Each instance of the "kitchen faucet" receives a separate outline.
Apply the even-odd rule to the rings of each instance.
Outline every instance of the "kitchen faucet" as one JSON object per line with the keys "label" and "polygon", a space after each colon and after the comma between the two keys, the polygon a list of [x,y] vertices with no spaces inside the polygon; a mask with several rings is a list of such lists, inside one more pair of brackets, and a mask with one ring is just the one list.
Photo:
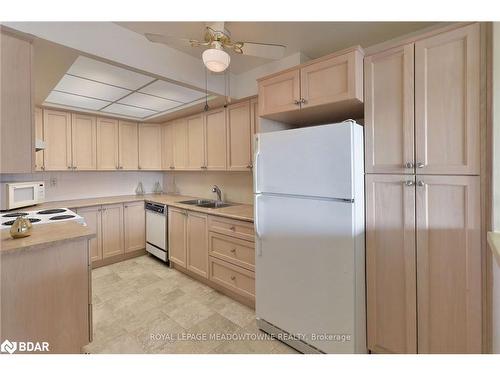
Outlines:
{"label": "kitchen faucet", "polygon": [[217,199],[220,203],[222,201],[221,196],[222,193],[220,188],[216,185],[214,185],[212,189],[212,192],[217,194]]}

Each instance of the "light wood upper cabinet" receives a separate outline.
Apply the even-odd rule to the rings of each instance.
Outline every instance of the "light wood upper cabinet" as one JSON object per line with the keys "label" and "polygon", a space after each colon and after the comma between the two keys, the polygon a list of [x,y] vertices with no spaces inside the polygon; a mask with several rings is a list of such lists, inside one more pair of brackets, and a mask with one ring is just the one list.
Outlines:
{"label": "light wood upper cabinet", "polygon": [[187,269],[198,274],[199,275],[208,278],[208,238],[207,219],[207,215],[193,212],[188,212],[187,221]]}
{"label": "light wood upper cabinet", "polygon": [[43,131],[46,148],[44,152],[44,162],[45,170],[69,170],[72,166],[71,144],[72,140],[71,131],[71,114],[67,112],[44,109],[43,112]]}
{"label": "light wood upper cabinet", "polygon": [[102,207],[102,248],[103,258],[106,258],[124,253],[124,238],[123,234],[124,232],[123,227],[124,223],[123,218],[123,204],[104,205]]}
{"label": "light wood upper cabinet", "polygon": [[181,119],[175,121],[173,125],[173,137],[174,143],[173,147],[174,153],[174,168],[182,170],[187,168],[188,164],[188,140],[187,123],[186,119]]}
{"label": "light wood upper cabinet", "polygon": [[206,153],[205,158],[206,162],[205,165],[208,170],[226,170],[226,143],[227,145],[226,136],[226,112],[225,108],[219,108],[206,113],[204,113],[205,131],[205,149]]}
{"label": "light wood upper cabinet", "polygon": [[251,153],[252,167],[253,165],[253,156],[255,148],[255,134],[260,132],[260,120],[258,108],[258,99],[253,97],[250,101],[251,123]]}
{"label": "light wood upper cabinet", "polygon": [[259,82],[258,92],[259,98],[259,112],[261,116],[283,112],[293,111],[300,108],[300,69],[297,68],[271,77],[263,80]]}
{"label": "light wood upper cabinet", "polygon": [[418,353],[481,353],[482,343],[481,245],[480,226],[480,177],[466,176],[417,176],[417,264],[418,316]]}
{"label": "light wood upper cabinet", "polygon": [[162,169],[167,170],[174,169],[174,150],[173,127],[172,123],[167,123],[162,125]]}
{"label": "light wood upper cabinet", "polygon": [[105,118],[97,118],[97,169],[102,170],[115,170],[119,168],[119,155],[118,132],[119,132],[118,125],[118,120]]}
{"label": "light wood upper cabinet", "polygon": [[252,138],[251,105],[249,101],[245,101],[243,102],[228,106],[227,110],[228,156],[228,169],[231,170],[249,171],[252,167],[252,147],[251,142]]}
{"label": "light wood upper cabinet", "polygon": [[366,269],[367,291],[367,344],[369,349],[377,353],[417,353],[416,281],[415,230],[415,186],[406,182],[414,184],[415,176],[379,175],[366,175]]}
{"label": "light wood upper cabinet", "polygon": [[71,120],[72,136],[72,140],[71,144],[72,148],[72,169],[83,170],[95,170],[97,165],[96,156],[97,147],[96,146],[96,119],[94,116],[90,116],[77,113],[72,113]]}
{"label": "light wood upper cabinet", "polygon": [[394,173],[409,174],[414,173],[414,44],[412,43],[369,56],[365,57],[365,169],[367,173]]}
{"label": "light wood upper cabinet", "polygon": [[203,169],[206,167],[205,162],[205,141],[204,122],[202,114],[201,114],[186,118],[187,133],[188,143],[188,162],[187,169]]}
{"label": "light wood upper cabinet", "polygon": [[352,52],[325,59],[321,59],[317,62],[309,64],[301,68],[300,72],[301,108],[305,108],[343,101],[355,98],[362,102],[363,100],[363,55],[359,49]]}
{"label": "light wood upper cabinet", "polygon": [[119,169],[128,170],[137,170],[139,165],[138,140],[138,125],[136,122],[132,122],[124,121],[120,120],[118,125],[119,153]]}
{"label": "light wood upper cabinet", "polygon": [[90,230],[94,231],[96,233],[96,237],[90,240],[90,245],[91,261],[97,261],[103,259],[102,248],[102,227],[101,206],[92,206],[94,207],[80,208],[77,209],[77,213],[84,218],[86,223]]}
{"label": "light wood upper cabinet", "polygon": [[139,169],[148,170],[161,170],[162,168],[161,156],[162,138],[162,128],[160,124],[139,124]]}
{"label": "light wood upper cabinet", "polygon": [[[43,111],[40,107],[35,107],[34,111],[35,131],[35,140],[44,140],[43,133]],[[40,150],[35,153],[35,170],[40,171],[44,170],[44,151]]]}
{"label": "light wood upper cabinet", "polygon": [[169,207],[168,214],[168,230],[169,252],[169,259],[176,264],[183,267],[186,267],[187,261],[187,240],[186,236],[187,230],[187,213],[185,210]]}
{"label": "light wood upper cabinet", "polygon": [[34,145],[34,135],[32,118],[33,114],[32,99],[32,46],[30,42],[13,35],[2,30],[0,36],[0,74],[1,78],[0,93],[0,100],[2,107],[0,114],[0,173],[31,173],[35,164]]}
{"label": "light wood upper cabinet", "polygon": [[134,251],[144,249],[146,245],[145,234],[145,213],[144,204],[143,200],[138,202],[124,203],[124,248],[125,253]]}
{"label": "light wood upper cabinet", "polygon": [[415,43],[415,103],[416,155],[417,173],[428,174],[463,174],[478,175],[480,170],[480,134],[480,25],[476,23],[422,40]]}

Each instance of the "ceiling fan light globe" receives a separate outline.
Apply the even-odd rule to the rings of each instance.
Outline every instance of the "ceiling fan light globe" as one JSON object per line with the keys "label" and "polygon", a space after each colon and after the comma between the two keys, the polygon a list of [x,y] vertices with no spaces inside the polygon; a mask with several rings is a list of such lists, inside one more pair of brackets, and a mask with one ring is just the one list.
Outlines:
{"label": "ceiling fan light globe", "polygon": [[210,71],[218,73],[218,72],[222,72],[227,69],[230,63],[230,57],[228,53],[220,49],[211,48],[213,49],[208,49],[203,52],[202,57],[203,61],[205,65]]}

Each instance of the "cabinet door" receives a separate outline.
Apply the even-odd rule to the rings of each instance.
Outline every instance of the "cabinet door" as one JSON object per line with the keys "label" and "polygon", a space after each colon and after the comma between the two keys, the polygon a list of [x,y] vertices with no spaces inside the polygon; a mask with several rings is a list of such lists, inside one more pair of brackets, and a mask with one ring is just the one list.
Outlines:
{"label": "cabinet door", "polygon": [[186,252],[187,248],[186,243],[187,217],[187,211],[169,207],[168,214],[168,225],[169,231],[168,235],[169,251],[169,260],[181,266],[186,268],[186,259],[187,257]]}
{"label": "cabinet door", "polygon": [[362,87],[363,75],[363,56],[360,51],[356,50],[348,53],[310,64],[300,69],[300,86],[302,103],[301,104],[302,108],[315,106],[338,102],[349,99],[357,98],[359,101],[363,102],[363,91]]}
{"label": "cabinet door", "polygon": [[415,196],[414,176],[394,175],[366,175],[366,273],[367,295],[367,330],[368,348],[377,353],[417,353],[416,288]]}
{"label": "cabinet door", "polygon": [[365,58],[365,169],[367,173],[387,173],[410,174],[414,173],[414,44],[408,44],[403,46],[379,53]]}
{"label": "cabinet door", "polygon": [[225,108],[221,108],[205,113],[204,116],[206,138],[205,136],[206,164],[207,169],[214,170],[225,170],[226,168],[226,112]]}
{"label": "cabinet door", "polygon": [[482,338],[481,287],[482,280],[481,271],[480,206],[480,177],[464,176],[417,176],[417,255],[418,353],[481,353]]}
{"label": "cabinet door", "polygon": [[118,120],[103,118],[97,118],[97,169],[102,170],[115,170],[119,168],[118,159],[119,150],[118,143]]}
{"label": "cabinet door", "polygon": [[205,168],[205,164],[204,127],[203,117],[201,114],[193,117],[188,118],[187,120],[188,150],[188,169],[198,170]]}
{"label": "cabinet door", "polygon": [[276,75],[258,82],[259,112],[260,116],[296,110],[300,109],[300,69],[295,69],[293,70]]}
{"label": "cabinet door", "polygon": [[128,170],[137,170],[139,165],[138,146],[138,124],[134,122],[123,121],[119,120],[119,169]]}
{"label": "cabinet door", "polygon": [[72,113],[71,121],[72,127],[72,165],[73,169],[82,170],[96,170],[96,118],[93,116],[84,115],[82,114]]}
{"label": "cabinet door", "polygon": [[[35,131],[35,140],[44,140],[43,133],[43,111],[40,107],[35,107],[34,111]],[[35,170],[40,171],[44,170],[44,160],[43,162],[44,154],[44,150],[39,150],[41,151],[36,151],[35,156]]]}
{"label": "cabinet door", "polygon": [[173,141],[174,159],[174,169],[186,169],[188,164],[188,144],[187,123],[186,119],[179,119],[181,120],[176,120],[173,126],[173,135],[174,143]]}
{"label": "cabinet door", "polygon": [[253,158],[255,147],[255,134],[260,132],[260,119],[258,109],[258,98],[254,98],[250,100],[251,118],[251,153],[252,169],[253,167]]}
{"label": "cabinet door", "polygon": [[123,204],[106,205],[102,205],[102,248],[103,258],[106,258],[124,253],[123,218]]}
{"label": "cabinet door", "polygon": [[173,124],[167,123],[162,125],[162,169],[167,170],[174,169],[174,157],[173,142],[174,144],[173,135]]}
{"label": "cabinet door", "polygon": [[227,108],[228,138],[228,170],[242,170],[247,171],[251,170],[252,162],[251,140],[252,136],[251,115],[250,111],[251,109],[249,100],[244,102],[232,105]]}
{"label": "cabinet door", "polygon": [[187,269],[200,275],[201,276],[208,278],[208,238],[207,219],[207,215],[193,212],[188,212],[187,221]]}
{"label": "cabinet door", "polygon": [[428,174],[459,174],[478,175],[480,170],[480,134],[480,32],[479,23],[471,25],[416,42],[415,47],[415,85],[416,153],[417,173]]}
{"label": "cabinet door", "polygon": [[102,239],[101,224],[102,226],[101,218],[101,206],[93,206],[95,207],[79,208],[77,209],[77,213],[84,218],[87,225],[90,229],[96,233],[96,237],[90,240],[90,245],[91,261],[95,261],[103,259],[102,248]]}
{"label": "cabinet door", "polygon": [[134,251],[144,249],[146,245],[145,234],[145,213],[144,204],[143,200],[138,202],[124,203],[124,239],[125,253]]}
{"label": "cabinet door", "polygon": [[162,144],[161,131],[161,125],[157,124],[139,124],[139,169],[148,170],[161,170],[162,166],[161,161],[161,148]]}
{"label": "cabinet door", "polygon": [[72,164],[71,155],[71,115],[67,112],[44,109],[43,112],[43,130],[46,146],[44,153],[44,162],[45,170],[66,170],[71,169]]}

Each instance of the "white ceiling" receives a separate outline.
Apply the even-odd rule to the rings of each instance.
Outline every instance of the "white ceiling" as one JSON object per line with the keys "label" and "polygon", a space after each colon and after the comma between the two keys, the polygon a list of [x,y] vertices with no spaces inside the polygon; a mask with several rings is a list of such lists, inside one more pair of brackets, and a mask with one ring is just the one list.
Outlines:
{"label": "white ceiling", "polygon": [[[282,44],[287,46],[285,55],[301,52],[312,59],[358,44],[365,47],[436,24],[435,22],[226,22],[225,26],[231,33],[232,41],[243,41]],[[133,31],[142,34],[149,32],[190,39],[202,39],[205,26],[205,22],[118,22],[119,25]],[[249,56],[243,56],[232,53],[230,71],[237,74],[247,71],[270,61],[266,59]],[[201,59],[202,48],[191,48],[188,43],[180,41],[171,43],[171,47]]]}

